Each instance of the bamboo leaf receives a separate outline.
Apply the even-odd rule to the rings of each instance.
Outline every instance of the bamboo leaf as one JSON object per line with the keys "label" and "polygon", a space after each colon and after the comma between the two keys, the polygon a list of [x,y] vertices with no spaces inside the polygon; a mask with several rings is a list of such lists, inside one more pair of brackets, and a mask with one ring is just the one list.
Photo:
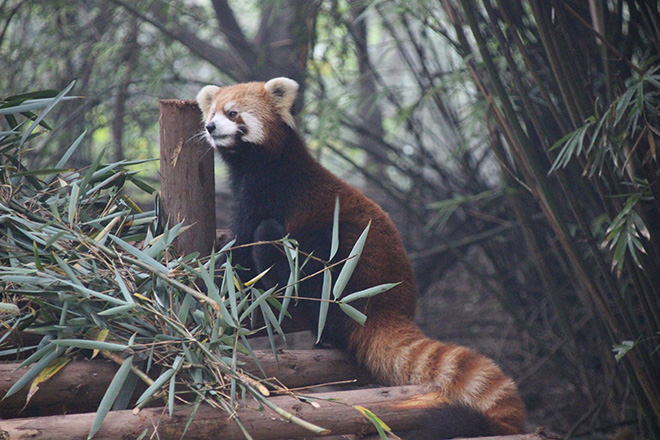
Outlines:
{"label": "bamboo leaf", "polygon": [[90,296],[94,296],[102,300],[115,304],[122,305],[126,305],[126,302],[118,298],[113,297],[93,290],[81,285],[79,285],[69,280],[57,279],[58,283],[67,285],[73,288],[77,291],[81,293],[85,298],[89,298]]}
{"label": "bamboo leaf", "polygon": [[112,234],[109,234],[109,237],[121,247],[125,250],[129,252],[141,262],[150,266],[162,273],[166,274],[170,271],[165,266],[151,257],[145,253],[130,245],[120,238]]}
{"label": "bamboo leaf", "polygon": [[562,147],[552,165],[548,174],[552,174],[556,169],[566,167],[570,161],[584,150],[584,138],[591,127],[595,122],[595,117],[590,117],[585,123],[585,124],[574,131],[565,136],[554,144],[551,150]]}
{"label": "bamboo leaf", "polygon": [[77,204],[80,191],[80,188],[76,182],[71,183],[71,193],[69,198],[68,213],[67,218],[69,224],[74,224],[75,214],[77,211]]}
{"label": "bamboo leaf", "polygon": [[273,268],[271,267],[270,267],[265,270],[250,280],[244,283],[245,288],[246,287],[250,287],[255,284],[269,272]]}
{"label": "bamboo leaf", "polygon": [[125,283],[123,278],[115,265],[113,267],[115,274],[115,280],[117,283],[127,303],[134,304],[135,302],[128,289]]}
{"label": "bamboo leaf", "polygon": [[229,299],[231,308],[230,312],[234,320],[234,322],[239,323],[240,321],[238,318],[237,295],[236,291],[235,278],[233,268],[231,264],[225,263],[225,276],[223,280],[223,284],[226,284],[226,293]]}
{"label": "bamboo leaf", "polygon": [[[24,387],[40,374],[54,359],[61,355],[62,351],[61,349],[50,349],[48,354],[43,355],[43,357],[18,380],[10,388],[5,395],[2,400],[6,399],[22,389]],[[36,352],[33,356],[37,354]]]}
{"label": "bamboo leaf", "polygon": [[56,97],[49,101],[45,108],[40,114],[37,118],[23,134],[19,143],[19,145],[23,145],[32,132],[40,123],[43,119],[64,97],[73,87],[75,85],[75,81],[72,81],[64,90],[59,93]]}
{"label": "bamboo leaf", "polygon": [[79,339],[60,339],[56,340],[52,340],[51,343],[55,345],[72,347],[84,349],[98,350],[117,351],[121,351],[126,350],[129,346],[122,344],[99,341]]}
{"label": "bamboo leaf", "polygon": [[65,358],[59,357],[50,362],[32,382],[26,400],[25,405],[26,407],[33,396],[38,390],[41,383],[45,382],[53,376],[69,363],[70,358]]}
{"label": "bamboo leaf", "polygon": [[298,283],[295,281],[299,279],[299,274],[300,270],[299,265],[299,251],[297,246],[293,242],[285,238],[283,246],[289,267],[290,273],[284,293],[284,297],[281,303],[280,312],[278,320],[280,324],[282,323],[284,318],[287,314],[289,304],[292,297],[296,297],[298,292]]}
{"label": "bamboo leaf", "polygon": [[326,323],[329,306],[330,294],[332,287],[332,278],[330,270],[325,270],[323,273],[323,279],[322,290],[319,307],[319,312],[317,332],[317,338],[316,343],[318,344],[321,339],[322,333]]}
{"label": "bamboo leaf", "polygon": [[133,360],[133,356],[130,356],[125,359],[115,374],[104,395],[97,409],[88,437],[89,440],[95,435],[100,428],[108,412],[109,412],[123,387],[130,372]]}
{"label": "bamboo leaf", "polygon": [[6,357],[18,355],[25,352],[28,352],[37,348],[38,346],[34,345],[36,346],[25,346],[4,350],[0,350],[0,357]]}
{"label": "bamboo leaf", "polygon": [[359,311],[355,308],[347,304],[343,303],[339,303],[340,309],[350,317],[361,325],[365,324],[367,317],[365,314]]}
{"label": "bamboo leaf", "polygon": [[81,194],[87,194],[87,187],[92,179],[100,164],[102,158],[105,152],[105,147],[95,158],[91,165],[89,167],[84,177],[80,182],[80,190]]}
{"label": "bamboo leaf", "polygon": [[[268,306],[267,301],[263,301],[259,303],[260,310],[261,309],[268,324],[267,328],[274,327],[277,333],[284,338],[285,336],[283,331],[278,321],[269,305]],[[271,343],[271,346],[274,347],[274,343]]]}
{"label": "bamboo leaf", "polygon": [[227,325],[233,328],[239,328],[240,326],[234,319],[232,315],[227,308],[224,301],[219,301],[218,303],[220,307],[219,312],[220,310],[220,315]]}
{"label": "bamboo leaf", "polygon": [[236,240],[237,239],[233,239],[230,241],[219,250],[221,251],[218,251],[218,254],[222,254],[226,252],[235,244]]}
{"label": "bamboo leaf", "polygon": [[173,415],[174,407],[175,390],[176,380],[176,375],[174,372],[171,377],[169,382],[168,395],[168,410],[170,417]]}
{"label": "bamboo leaf", "polygon": [[176,382],[176,372],[178,372],[185,358],[181,356],[177,356],[174,361],[172,368],[174,372],[171,377],[170,380],[168,392],[168,408],[170,417],[172,416],[174,409],[175,388]]}
{"label": "bamboo leaf", "polygon": [[[0,107],[0,115],[5,115],[18,114],[22,113],[29,112],[47,107],[53,102],[53,98],[42,98],[40,99],[32,99],[23,101],[21,104],[16,105],[16,103],[11,106],[7,106],[10,102],[3,103]],[[63,97],[60,101],[70,101],[68,100],[79,99],[76,97]]]}
{"label": "bamboo leaf", "polygon": [[242,313],[240,317],[239,322],[243,322],[250,314],[254,310],[269,298],[271,294],[275,291],[276,287],[272,287],[272,288],[264,292],[245,309]]}
{"label": "bamboo leaf", "polygon": [[261,373],[265,378],[266,374],[257,356],[253,350],[248,340],[245,336],[246,335],[239,335],[240,339],[245,349],[251,357],[255,364],[259,369]]}
{"label": "bamboo leaf", "polygon": [[190,294],[185,294],[180,306],[178,313],[178,317],[180,322],[185,326],[188,319],[189,312],[192,304],[193,304],[194,299]]}
{"label": "bamboo leaf", "polygon": [[617,362],[621,361],[621,360],[629,351],[635,347],[635,341],[630,340],[626,340],[614,345],[612,350],[615,354],[615,358]]}
{"label": "bamboo leaf", "polygon": [[77,149],[86,134],[85,130],[71,145],[57,163],[55,167],[61,169]]}
{"label": "bamboo leaf", "polygon": [[281,324],[284,318],[287,314],[288,307],[291,299],[294,292],[294,285],[296,278],[295,272],[291,272],[288,279],[286,288],[284,292],[284,297],[282,298],[279,316],[278,321]]}
{"label": "bamboo leaf", "polygon": [[371,222],[370,220],[366,227],[355,243],[349,255],[348,259],[344,264],[338,276],[332,291],[334,298],[337,299],[341,296],[354,270],[357,265],[367,239],[369,229],[370,229]]}
{"label": "bamboo leaf", "polygon": [[57,347],[49,343],[52,338],[52,335],[46,335],[42,340],[39,345],[37,350],[20,364],[16,369],[17,370],[36,362],[41,359],[52,351],[56,349]]}
{"label": "bamboo leaf", "polygon": [[33,241],[33,251],[35,266],[37,269],[42,271],[45,269],[44,268],[39,257],[39,250],[37,246],[36,242]]}
{"label": "bamboo leaf", "polygon": [[[52,257],[56,260],[60,268],[65,274],[69,280],[77,286],[84,287],[82,283],[75,274],[69,265],[63,260],[55,253],[51,253]],[[86,299],[90,297],[86,292],[82,292]]]}
{"label": "bamboo leaf", "polygon": [[141,404],[146,403],[172,376],[174,373],[174,369],[170,368],[158,377],[142,394],[138,399],[136,403],[137,406],[141,406]]}
{"label": "bamboo leaf", "polygon": [[337,196],[335,201],[335,205],[333,217],[332,237],[331,242],[331,248],[330,252],[329,261],[333,259],[339,247],[339,211],[340,209],[339,196]]}
{"label": "bamboo leaf", "polygon": [[373,412],[366,408],[361,406],[354,406],[355,410],[356,409],[371,421],[376,428],[378,433],[382,440],[387,440],[387,433],[391,433],[391,428],[386,424],[377,416]]}
{"label": "bamboo leaf", "polygon": [[[104,342],[106,339],[109,333],[109,329],[105,328],[98,331],[98,333],[95,339],[98,341]],[[91,358],[94,359],[98,354],[99,353],[99,349],[95,349],[94,348],[93,353]]]}
{"label": "bamboo leaf", "polygon": [[[217,302],[223,302],[218,292],[218,288],[215,281],[214,274],[215,269],[213,265],[204,266],[200,264],[197,273],[202,279],[206,288],[207,295]],[[186,267],[183,263],[182,265]],[[224,285],[224,278],[223,283]],[[221,287],[222,290],[222,284]]]}
{"label": "bamboo leaf", "polygon": [[355,292],[344,297],[339,301],[342,303],[348,303],[355,300],[370,297],[384,292],[402,283],[391,283],[379,285],[374,287]]}
{"label": "bamboo leaf", "polygon": [[20,311],[19,307],[17,305],[10,303],[0,302],[0,314],[7,313],[7,314],[12,313],[19,313]]}
{"label": "bamboo leaf", "polygon": [[41,169],[18,172],[11,175],[12,177],[35,176],[49,176],[68,170],[61,168],[43,168]]}

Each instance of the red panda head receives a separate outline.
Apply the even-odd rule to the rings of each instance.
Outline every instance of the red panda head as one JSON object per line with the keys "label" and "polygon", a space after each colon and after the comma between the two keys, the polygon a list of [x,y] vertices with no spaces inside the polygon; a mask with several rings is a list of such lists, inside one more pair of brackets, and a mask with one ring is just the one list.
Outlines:
{"label": "red panda head", "polygon": [[270,145],[276,143],[283,138],[286,127],[296,128],[291,110],[299,85],[291,79],[281,77],[272,79],[267,82],[254,82],[222,87],[206,85],[197,95],[196,100],[202,112],[206,139],[219,151],[236,151],[245,143],[260,145]]}

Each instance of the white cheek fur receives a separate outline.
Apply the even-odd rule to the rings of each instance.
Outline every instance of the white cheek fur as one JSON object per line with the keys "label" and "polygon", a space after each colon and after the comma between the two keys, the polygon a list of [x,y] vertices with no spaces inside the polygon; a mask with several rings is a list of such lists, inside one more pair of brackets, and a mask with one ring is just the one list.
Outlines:
{"label": "white cheek fur", "polygon": [[259,119],[252,114],[248,112],[243,112],[241,116],[245,125],[247,128],[247,134],[242,137],[244,141],[256,144],[262,144],[265,140],[265,134],[264,130],[263,125]]}

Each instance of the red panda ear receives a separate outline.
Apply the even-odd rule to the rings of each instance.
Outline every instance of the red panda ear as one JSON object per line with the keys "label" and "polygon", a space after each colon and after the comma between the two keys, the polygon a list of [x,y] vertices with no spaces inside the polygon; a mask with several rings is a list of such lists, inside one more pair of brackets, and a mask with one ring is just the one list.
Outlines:
{"label": "red panda ear", "polygon": [[265,83],[264,87],[266,91],[271,97],[275,103],[277,109],[287,124],[293,127],[295,125],[291,113],[291,109],[296,97],[299,86],[297,82],[288,78],[283,77],[279,77],[270,80]]}
{"label": "red panda ear", "polygon": [[203,116],[203,120],[207,119],[215,96],[217,92],[220,88],[216,86],[209,85],[202,88],[197,94],[196,99],[198,105],[202,112]]}

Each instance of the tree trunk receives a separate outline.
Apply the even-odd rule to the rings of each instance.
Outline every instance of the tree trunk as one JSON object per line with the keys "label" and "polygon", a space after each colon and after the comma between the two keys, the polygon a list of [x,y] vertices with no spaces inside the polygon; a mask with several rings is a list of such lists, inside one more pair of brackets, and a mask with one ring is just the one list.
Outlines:
{"label": "tree trunk", "polygon": [[126,114],[127,103],[130,98],[129,89],[132,77],[138,65],[140,49],[138,41],[140,26],[137,16],[131,15],[129,21],[129,28],[128,35],[125,36],[122,49],[124,53],[121,62],[124,68],[114,101],[114,118],[112,124],[112,136],[114,145],[113,158],[115,162],[119,162],[125,158],[124,151],[124,137],[125,125],[124,118]]}
{"label": "tree trunk", "polygon": [[160,112],[160,165],[162,206],[170,227],[183,221],[189,229],[181,233],[175,242],[175,246],[178,252],[185,255],[196,251],[203,255],[209,254],[215,242],[215,232],[216,226],[215,213],[214,155],[210,146],[201,138],[197,136],[202,129],[201,122],[201,113],[195,101],[171,100],[161,100],[159,104]]}

